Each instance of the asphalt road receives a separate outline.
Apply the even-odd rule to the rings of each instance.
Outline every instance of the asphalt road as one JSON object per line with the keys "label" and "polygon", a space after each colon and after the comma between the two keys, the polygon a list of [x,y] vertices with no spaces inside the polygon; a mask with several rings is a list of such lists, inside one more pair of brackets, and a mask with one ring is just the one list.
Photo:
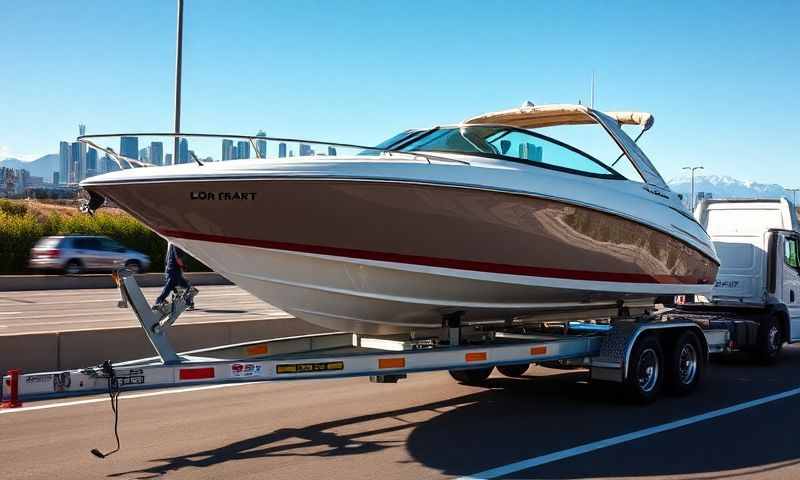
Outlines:
{"label": "asphalt road", "polygon": [[[24,406],[51,406],[36,410],[13,410],[0,413],[0,463],[5,479],[49,478],[70,479],[98,478],[309,479],[435,479],[465,476],[532,458],[542,464],[534,468],[513,468],[494,478],[591,478],[750,479],[800,478],[800,388],[800,351],[800,347],[791,347],[778,367],[760,367],[735,359],[716,364],[701,390],[686,398],[663,398],[651,406],[623,405],[612,388],[589,384],[583,371],[561,371],[535,367],[523,379],[491,378],[486,388],[458,385],[445,373],[416,374],[397,384],[371,384],[365,379],[327,380],[249,384],[177,393],[171,391],[124,394],[120,404],[121,451],[103,461],[88,454],[95,446],[106,452],[114,447],[111,411],[106,397],[95,397],[92,404],[76,399],[29,403]],[[619,436],[714,411],[717,417],[694,419],[692,423],[620,442]],[[755,406],[741,403],[788,391],[788,397]],[[596,449],[588,453],[567,450],[594,442]],[[736,405],[742,410],[731,412],[717,410]]]}
{"label": "asphalt road", "polygon": [[[121,294],[115,289],[95,289],[91,290],[56,290],[46,291],[0,292],[0,335],[50,331],[65,331],[130,326],[137,326],[138,322],[130,309],[121,309],[116,306]],[[259,300],[255,297],[235,286],[201,286],[196,301],[197,310],[181,314],[180,323],[215,322],[233,320],[249,320],[288,317],[286,313]],[[161,288],[143,288],[145,295],[152,304],[160,292]]]}

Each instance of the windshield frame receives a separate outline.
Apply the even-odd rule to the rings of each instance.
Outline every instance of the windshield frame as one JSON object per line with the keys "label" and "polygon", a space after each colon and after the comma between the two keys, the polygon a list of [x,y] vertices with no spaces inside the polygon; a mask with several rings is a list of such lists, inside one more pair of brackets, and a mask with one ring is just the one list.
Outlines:
{"label": "windshield frame", "polygon": [[[460,124],[434,127],[426,131],[421,135],[415,136],[395,145],[387,150],[405,153],[424,152],[428,151],[440,153],[447,153],[495,159],[528,165],[579,175],[612,180],[630,180],[612,168],[591,155],[573,146],[543,134],[534,131],[508,125],[494,124]],[[485,152],[465,152],[438,150],[402,150],[409,144],[423,139],[436,131],[444,129],[480,128],[489,127],[500,128],[529,135],[565,148],[586,158],[608,172],[608,174],[600,174],[521,158]]]}

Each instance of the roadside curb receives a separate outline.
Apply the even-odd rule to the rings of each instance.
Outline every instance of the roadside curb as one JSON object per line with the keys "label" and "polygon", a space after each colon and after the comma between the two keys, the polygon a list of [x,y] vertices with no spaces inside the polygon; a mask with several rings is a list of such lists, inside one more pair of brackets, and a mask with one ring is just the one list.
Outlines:
{"label": "roadside curb", "polygon": [[[61,275],[0,275],[0,292],[16,291],[86,289],[117,288],[110,274],[90,274],[77,276]],[[184,274],[191,284],[200,286],[207,285],[233,285],[226,278],[215,272],[192,272]],[[147,273],[134,276],[141,287],[159,287],[164,285],[164,273]]]}

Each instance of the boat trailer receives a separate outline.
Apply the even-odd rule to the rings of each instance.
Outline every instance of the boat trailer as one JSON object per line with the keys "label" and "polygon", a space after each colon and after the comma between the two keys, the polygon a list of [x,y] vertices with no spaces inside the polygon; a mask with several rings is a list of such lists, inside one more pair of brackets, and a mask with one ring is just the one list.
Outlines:
{"label": "boat trailer", "polygon": [[[186,291],[174,294],[167,310],[154,311],[148,303],[131,272],[123,269],[115,274],[122,297],[119,307],[131,307],[157,356],[72,370],[4,375],[2,384],[1,400],[12,402],[102,393],[113,389],[124,391],[185,386],[189,385],[367,376],[375,383],[393,383],[413,372],[448,370],[459,381],[485,380],[496,366],[502,373],[514,371],[512,367],[540,363],[588,367],[592,379],[622,383],[635,383],[635,376],[643,373],[630,366],[639,360],[631,357],[639,340],[669,332],[673,338],[680,332],[693,332],[700,343],[701,352],[696,352],[698,365],[703,366],[709,353],[724,351],[728,341],[728,330],[703,330],[696,323],[658,314],[634,318],[619,318],[606,323],[588,322],[568,322],[552,328],[507,322],[501,326],[461,325],[456,316],[444,321],[441,335],[417,337],[407,335],[393,336],[371,336],[348,332],[338,332],[253,341],[177,353],[166,334],[186,307]],[[470,372],[485,372],[476,376],[464,375]]]}

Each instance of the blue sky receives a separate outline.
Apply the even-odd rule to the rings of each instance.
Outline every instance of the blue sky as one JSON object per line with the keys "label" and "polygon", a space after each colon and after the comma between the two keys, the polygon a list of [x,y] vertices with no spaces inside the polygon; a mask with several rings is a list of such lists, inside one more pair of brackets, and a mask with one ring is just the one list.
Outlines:
{"label": "blue sky", "polygon": [[[684,165],[701,164],[711,173],[764,182],[800,185],[800,131],[797,118],[800,105],[800,2],[632,2],[325,1],[234,1],[186,0],[184,48],[183,132],[255,133],[260,128],[273,135],[373,144],[403,129],[454,122],[482,112],[517,106],[525,100],[541,103],[587,102],[592,69],[598,76],[597,108],[601,109],[653,111],[657,124],[641,143],[665,177],[677,176]],[[0,157],[32,158],[57,151],[58,140],[75,138],[79,121],[88,125],[88,133],[123,131],[171,131],[174,72],[175,2],[162,0],[128,2],[88,1],[4,1],[0,8]]]}

